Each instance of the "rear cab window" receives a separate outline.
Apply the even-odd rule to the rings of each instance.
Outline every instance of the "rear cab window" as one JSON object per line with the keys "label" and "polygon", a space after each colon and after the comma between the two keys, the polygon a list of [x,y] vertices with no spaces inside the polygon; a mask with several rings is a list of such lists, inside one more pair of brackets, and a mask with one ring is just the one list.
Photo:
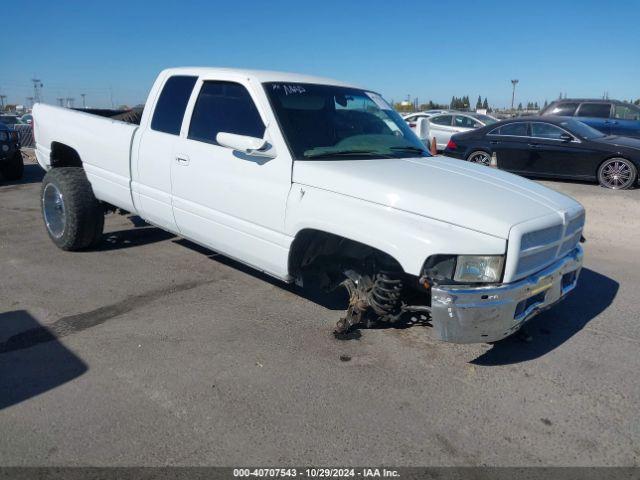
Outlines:
{"label": "rear cab window", "polygon": [[157,131],[175,135],[179,135],[186,107],[197,79],[195,76],[181,76],[177,75],[171,77],[166,81],[156,104],[151,123],[151,129]]}

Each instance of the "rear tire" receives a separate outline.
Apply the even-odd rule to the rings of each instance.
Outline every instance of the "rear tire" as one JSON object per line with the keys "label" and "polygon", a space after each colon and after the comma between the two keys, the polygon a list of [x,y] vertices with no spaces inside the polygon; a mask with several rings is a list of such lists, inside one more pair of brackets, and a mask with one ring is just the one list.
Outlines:
{"label": "rear tire", "polygon": [[23,175],[24,171],[24,163],[22,153],[18,150],[10,160],[0,163],[0,172],[5,179],[13,181],[21,179]]}
{"label": "rear tire", "polygon": [[635,187],[637,180],[637,170],[634,164],[630,161],[624,158],[617,157],[608,159],[603,162],[598,169],[597,176],[599,184],[604,188],[625,190]]}
{"label": "rear tire", "polygon": [[80,250],[97,245],[101,241],[104,225],[104,209],[93,193],[91,186],[82,168],[74,167],[63,167],[50,170],[43,179],[41,191],[41,205],[43,217],[48,234],[54,244],[63,250],[70,251]]}
{"label": "rear tire", "polygon": [[479,150],[481,151],[475,151],[470,154],[467,158],[469,162],[478,164],[486,166],[490,166],[491,155],[488,152]]}

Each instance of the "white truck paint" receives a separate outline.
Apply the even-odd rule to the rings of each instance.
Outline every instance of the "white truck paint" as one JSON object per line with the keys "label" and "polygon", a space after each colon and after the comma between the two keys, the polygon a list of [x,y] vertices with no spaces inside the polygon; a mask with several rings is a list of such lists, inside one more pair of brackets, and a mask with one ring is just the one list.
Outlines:
{"label": "white truck paint", "polygon": [[[62,165],[83,168],[96,200],[136,214],[151,223],[291,283],[297,278],[291,263],[295,241],[304,232],[324,232],[377,249],[397,261],[405,275],[425,281],[425,261],[434,255],[505,255],[501,281],[492,285],[430,285],[431,312],[439,339],[466,342],[499,340],[517,329],[534,314],[556,302],[575,286],[583,255],[578,244],[584,220],[584,208],[573,199],[518,176],[453,159],[420,154],[394,158],[297,159],[267,93],[267,86],[291,88],[290,108],[297,109],[296,100],[313,86],[357,88],[331,79],[276,72],[205,68],[179,68],[162,71],[152,88],[139,126],[40,103],[34,109],[37,162],[47,171]],[[229,82],[245,87],[265,127],[263,139],[219,133],[217,144],[189,139],[190,124],[200,91],[207,82]],[[151,124],[160,93],[168,79],[177,76],[197,77],[176,135],[154,130]],[[545,300],[526,306],[525,315],[516,315],[528,293],[539,290],[550,293]],[[74,166],[57,159],[62,145],[67,163],[71,150],[82,163]],[[471,304],[455,292],[488,297]],[[367,94],[386,113],[378,96]],[[269,146],[252,152],[247,146]],[[535,274],[551,269],[542,280]],[[570,284],[563,284],[571,273]]]}

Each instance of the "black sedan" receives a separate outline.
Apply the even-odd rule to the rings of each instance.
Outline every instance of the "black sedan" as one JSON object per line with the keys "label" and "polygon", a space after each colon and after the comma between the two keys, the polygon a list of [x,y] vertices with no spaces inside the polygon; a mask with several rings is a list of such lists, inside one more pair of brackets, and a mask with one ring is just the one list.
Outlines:
{"label": "black sedan", "polygon": [[636,186],[640,164],[640,139],[618,136],[608,136],[577,120],[562,117],[544,116],[511,119],[478,129],[453,135],[445,150],[445,155],[489,166],[494,153],[498,168],[526,176],[597,181],[604,187],[614,189],[627,189]]}
{"label": "black sedan", "polygon": [[16,131],[0,122],[0,175],[7,180],[17,180],[21,178],[23,174],[24,165],[20,147],[18,135]]}

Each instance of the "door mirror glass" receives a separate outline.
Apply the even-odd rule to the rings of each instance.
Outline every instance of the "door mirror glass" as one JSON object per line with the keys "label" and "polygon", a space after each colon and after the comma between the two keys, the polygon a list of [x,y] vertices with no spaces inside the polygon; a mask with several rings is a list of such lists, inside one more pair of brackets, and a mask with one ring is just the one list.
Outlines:
{"label": "door mirror glass", "polygon": [[250,155],[255,155],[273,157],[272,152],[268,152],[269,144],[265,139],[243,135],[236,134],[225,132],[219,132],[216,136],[216,141],[219,145]]}

